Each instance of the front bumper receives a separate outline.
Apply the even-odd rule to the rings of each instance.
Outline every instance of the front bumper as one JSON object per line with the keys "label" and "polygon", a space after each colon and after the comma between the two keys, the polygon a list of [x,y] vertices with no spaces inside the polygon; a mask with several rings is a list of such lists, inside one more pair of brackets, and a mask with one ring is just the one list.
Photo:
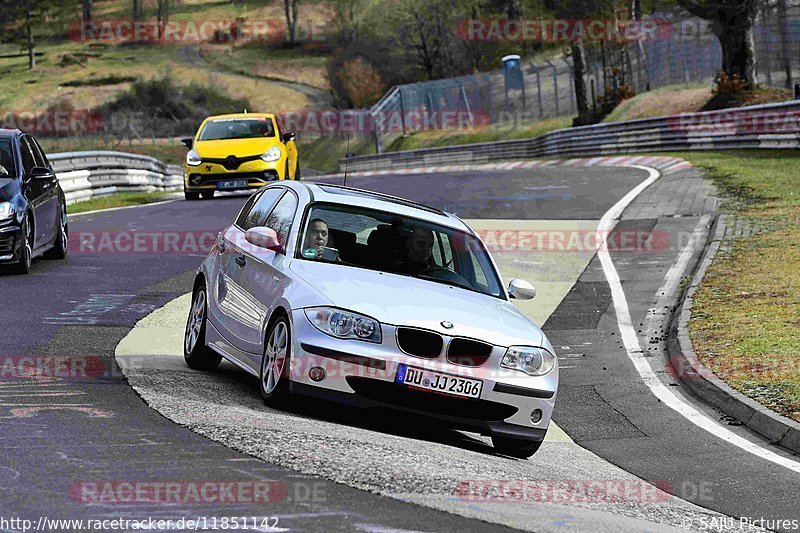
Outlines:
{"label": "front bumper", "polygon": [[221,164],[204,162],[197,166],[191,166],[184,164],[184,189],[192,191],[217,190],[219,181],[247,180],[247,186],[223,190],[242,190],[259,188],[268,182],[283,179],[282,175],[285,169],[285,163],[282,159],[274,162],[265,162],[261,160],[243,162],[237,168],[230,170]]}
{"label": "front bumper", "polygon": [[9,262],[15,262],[19,260],[22,241],[21,237],[21,227],[15,225],[0,227],[0,262],[4,263]]}
{"label": "front bumper", "polygon": [[[389,407],[443,420],[453,427],[482,433],[537,440],[543,439],[549,424],[555,402],[558,380],[558,369],[543,377],[531,377],[516,371],[500,369],[499,364],[505,349],[496,348],[487,362],[479,367],[468,367],[450,363],[443,357],[427,359],[404,354],[397,346],[393,326],[383,325],[383,340],[381,344],[355,340],[336,339],[320,332],[310,323],[302,309],[292,311],[293,347],[290,372],[293,387],[299,392],[362,407]],[[414,389],[394,382],[399,364],[482,381],[483,387],[479,399],[454,397]],[[316,383],[308,375],[313,367],[323,367],[326,378]],[[541,420],[535,424],[531,422],[531,414],[536,408],[542,412]]]}

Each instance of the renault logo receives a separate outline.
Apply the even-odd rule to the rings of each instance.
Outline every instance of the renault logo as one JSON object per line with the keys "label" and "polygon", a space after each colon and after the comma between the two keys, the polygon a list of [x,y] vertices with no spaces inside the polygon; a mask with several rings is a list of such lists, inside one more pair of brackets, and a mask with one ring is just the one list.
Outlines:
{"label": "renault logo", "polygon": [[448,321],[441,321],[441,326],[446,329],[451,329],[454,327],[452,323]]}

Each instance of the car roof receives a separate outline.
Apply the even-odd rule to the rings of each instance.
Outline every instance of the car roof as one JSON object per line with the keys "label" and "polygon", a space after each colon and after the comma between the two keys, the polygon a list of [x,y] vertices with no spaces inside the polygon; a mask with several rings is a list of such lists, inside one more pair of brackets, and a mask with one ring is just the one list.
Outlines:
{"label": "car roof", "polygon": [[22,132],[18,129],[4,129],[0,128],[0,137],[6,138],[10,138],[21,134]]}
{"label": "car roof", "polygon": [[406,199],[368,190],[325,183],[295,182],[289,181],[282,184],[295,188],[305,188],[314,201],[336,203],[380,210],[431,222],[469,233],[475,233],[461,219],[454,215],[438,209]]}
{"label": "car roof", "polygon": [[211,120],[224,119],[247,118],[275,118],[274,114],[268,113],[236,113],[232,114],[226,114],[220,115],[210,116],[205,119],[206,121]]}

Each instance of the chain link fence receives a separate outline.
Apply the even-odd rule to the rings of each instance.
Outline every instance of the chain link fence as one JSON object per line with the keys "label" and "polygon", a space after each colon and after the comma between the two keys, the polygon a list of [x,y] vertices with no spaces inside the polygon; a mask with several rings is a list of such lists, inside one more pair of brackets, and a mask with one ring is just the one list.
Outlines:
{"label": "chain link fence", "polygon": [[[397,136],[429,129],[442,129],[502,123],[534,122],[553,117],[574,115],[577,111],[571,58],[567,56],[559,59],[521,64],[523,82],[522,89],[507,90],[503,69],[461,77],[395,86],[367,112],[371,115],[376,152],[381,153]],[[609,91],[617,91],[623,83],[636,94],[666,86],[692,83],[711,84],[722,64],[722,52],[718,40],[712,33],[707,22],[698,18],[674,20],[666,38],[630,42],[606,54],[606,62],[615,54],[614,66],[604,65],[603,57],[594,49],[587,49],[585,75],[589,105],[596,108]],[[778,18],[774,12],[757,19],[754,30],[758,83],[772,86],[791,88],[800,67],[800,6],[792,6],[786,19]]]}

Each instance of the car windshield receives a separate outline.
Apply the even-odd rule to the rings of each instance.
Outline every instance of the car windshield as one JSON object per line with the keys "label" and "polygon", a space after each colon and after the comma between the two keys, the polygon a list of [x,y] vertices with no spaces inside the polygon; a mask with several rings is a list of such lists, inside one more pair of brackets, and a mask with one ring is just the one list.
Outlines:
{"label": "car windshield", "polygon": [[0,178],[6,178],[16,176],[16,169],[15,169],[11,139],[3,138],[0,141],[0,167]]}
{"label": "car windshield", "polygon": [[499,278],[484,247],[478,238],[463,231],[393,213],[336,204],[314,204],[307,214],[302,226],[302,240],[296,256],[305,260],[329,262],[410,276],[455,286],[497,297],[504,297]]}
{"label": "car windshield", "polygon": [[219,119],[206,122],[198,138],[199,141],[253,138],[274,137],[275,133],[272,120],[268,118],[250,118],[246,119]]}

